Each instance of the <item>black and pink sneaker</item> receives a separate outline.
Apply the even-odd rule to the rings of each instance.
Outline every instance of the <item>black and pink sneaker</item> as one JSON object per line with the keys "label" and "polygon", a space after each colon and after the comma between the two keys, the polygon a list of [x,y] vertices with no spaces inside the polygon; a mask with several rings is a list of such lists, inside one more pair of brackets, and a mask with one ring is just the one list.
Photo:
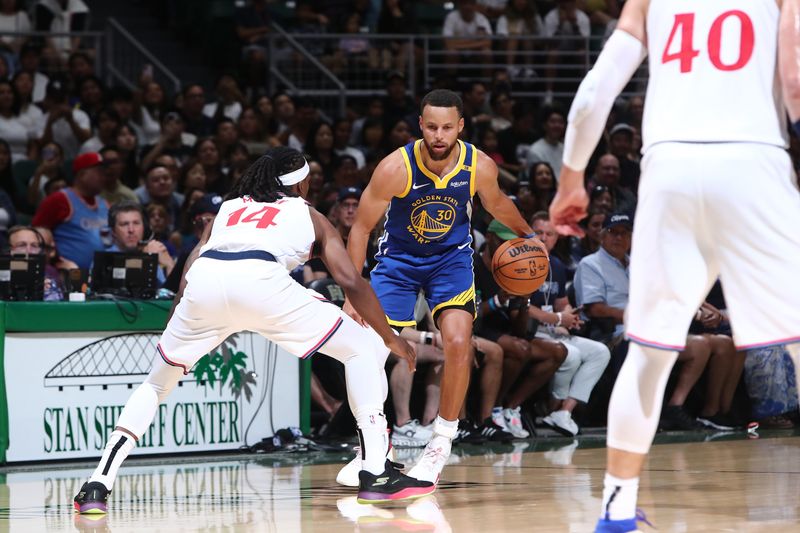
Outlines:
{"label": "black and pink sneaker", "polygon": [[85,482],[82,486],[79,492],[74,498],[74,506],[75,512],[82,514],[107,514],[107,501],[111,491],[104,486],[101,482]]}
{"label": "black and pink sneaker", "polygon": [[386,502],[418,498],[434,492],[436,487],[432,482],[419,480],[406,476],[396,468],[392,462],[387,460],[383,473],[375,475],[365,470],[359,471],[359,481],[358,502],[364,504]]}

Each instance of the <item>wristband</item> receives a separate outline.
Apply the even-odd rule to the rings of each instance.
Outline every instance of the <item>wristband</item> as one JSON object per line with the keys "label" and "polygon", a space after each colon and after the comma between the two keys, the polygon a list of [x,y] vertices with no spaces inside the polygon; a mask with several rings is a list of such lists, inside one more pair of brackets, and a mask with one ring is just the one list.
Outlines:
{"label": "wristband", "polygon": [[494,309],[506,308],[508,305],[508,301],[504,304],[500,302],[499,297],[500,296],[496,295],[492,298],[492,300],[494,304]]}
{"label": "wristband", "polygon": [[487,302],[487,304],[490,310],[495,311],[497,310],[497,308],[494,302],[494,298],[490,298]]}
{"label": "wristband", "polygon": [[800,119],[792,124],[792,129],[796,136],[800,137]]}
{"label": "wristband", "polygon": [[557,312],[556,314],[558,319],[555,325],[553,326],[557,327],[561,326],[562,320],[562,316],[563,316],[561,312]]}
{"label": "wristband", "polygon": [[434,343],[434,334],[431,332],[426,332],[424,333],[423,334],[424,340],[424,344],[427,345],[433,345]]}
{"label": "wristband", "polygon": [[[538,234],[536,232],[533,232],[531,233],[523,236],[521,237],[527,239],[536,238]],[[798,122],[800,122],[799,120]]]}

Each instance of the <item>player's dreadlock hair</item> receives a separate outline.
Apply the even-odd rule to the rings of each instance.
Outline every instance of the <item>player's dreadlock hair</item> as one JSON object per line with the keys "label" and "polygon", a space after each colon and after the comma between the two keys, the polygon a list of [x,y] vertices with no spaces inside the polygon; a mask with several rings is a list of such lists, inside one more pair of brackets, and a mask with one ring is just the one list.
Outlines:
{"label": "player's dreadlock hair", "polygon": [[280,146],[269,149],[245,171],[226,196],[226,200],[249,195],[256,202],[273,202],[284,196],[295,196],[290,188],[283,185],[279,180],[280,176],[302,168],[305,163],[305,157],[297,150],[287,147]]}

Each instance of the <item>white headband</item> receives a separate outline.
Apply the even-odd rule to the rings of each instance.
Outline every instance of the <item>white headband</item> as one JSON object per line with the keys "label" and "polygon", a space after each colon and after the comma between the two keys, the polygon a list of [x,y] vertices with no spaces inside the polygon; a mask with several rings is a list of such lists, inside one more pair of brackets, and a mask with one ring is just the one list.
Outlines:
{"label": "white headband", "polygon": [[304,160],[304,164],[301,168],[278,177],[281,182],[284,186],[290,186],[296,184],[300,182],[308,176],[310,170],[308,162]]}

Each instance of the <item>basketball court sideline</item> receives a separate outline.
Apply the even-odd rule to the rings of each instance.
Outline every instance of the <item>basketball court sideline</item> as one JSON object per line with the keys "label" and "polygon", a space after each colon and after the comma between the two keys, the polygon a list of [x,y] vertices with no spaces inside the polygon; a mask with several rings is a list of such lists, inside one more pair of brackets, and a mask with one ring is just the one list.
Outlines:
{"label": "basketball court sideline", "polygon": [[[350,453],[332,454],[234,455],[132,460],[122,471],[109,501],[109,515],[98,518],[73,514],[71,499],[92,466],[85,464],[31,466],[5,469],[0,487],[0,531],[90,531],[113,532],[146,531],[261,531],[272,532],[427,531],[439,533],[454,531],[503,531],[590,532],[597,518],[605,461],[602,437],[590,436],[579,439],[543,439],[490,447],[457,446],[436,495],[405,504],[380,506],[356,504],[355,490],[335,485],[335,474]],[[659,532],[708,531],[800,531],[800,480],[799,441],[791,431],[765,432],[756,441],[739,434],[660,434],[642,479],[639,503]],[[397,459],[411,464],[420,450],[402,451]]]}

